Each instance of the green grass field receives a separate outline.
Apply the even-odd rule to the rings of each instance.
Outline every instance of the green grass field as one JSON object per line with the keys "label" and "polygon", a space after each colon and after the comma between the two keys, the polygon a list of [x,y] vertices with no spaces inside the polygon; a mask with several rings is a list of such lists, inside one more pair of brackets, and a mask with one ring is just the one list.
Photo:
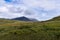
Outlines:
{"label": "green grass field", "polygon": [[9,20],[5,20],[1,19],[0,22],[0,40],[60,40],[60,21],[58,21],[59,19],[57,21],[57,19],[54,21],[48,21],[44,22],[46,21],[42,22],[27,22],[23,21]]}

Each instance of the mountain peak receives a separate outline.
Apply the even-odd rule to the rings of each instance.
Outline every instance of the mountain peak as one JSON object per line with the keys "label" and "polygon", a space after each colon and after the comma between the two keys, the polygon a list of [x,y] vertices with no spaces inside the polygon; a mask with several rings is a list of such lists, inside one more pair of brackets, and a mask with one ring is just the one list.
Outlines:
{"label": "mountain peak", "polygon": [[17,18],[28,18],[24,16],[20,17]]}
{"label": "mountain peak", "polygon": [[18,17],[11,20],[15,20],[26,21],[35,21],[35,20],[28,18],[24,16],[20,17]]}
{"label": "mountain peak", "polygon": [[19,17],[12,19],[15,20],[26,21],[32,21],[26,17],[22,16],[23,17]]}

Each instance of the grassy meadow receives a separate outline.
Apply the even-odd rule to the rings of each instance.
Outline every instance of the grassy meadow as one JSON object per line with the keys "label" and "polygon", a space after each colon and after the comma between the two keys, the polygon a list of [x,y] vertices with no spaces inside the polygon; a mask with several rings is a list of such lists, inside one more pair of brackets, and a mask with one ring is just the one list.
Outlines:
{"label": "grassy meadow", "polygon": [[57,21],[57,19],[54,21],[55,20],[51,21],[53,20],[49,21],[51,20],[44,22],[29,22],[23,21],[9,20],[5,20],[1,19],[0,22],[0,40],[60,40],[60,21],[58,21],[59,19]]}

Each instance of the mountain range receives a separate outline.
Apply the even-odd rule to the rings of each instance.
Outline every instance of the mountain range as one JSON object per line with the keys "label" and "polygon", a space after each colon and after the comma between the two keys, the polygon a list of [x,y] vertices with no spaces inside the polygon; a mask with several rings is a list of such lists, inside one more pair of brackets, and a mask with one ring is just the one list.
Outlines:
{"label": "mountain range", "polygon": [[[32,18],[28,18],[24,16],[20,17],[18,17],[11,19],[8,20],[13,20],[24,21],[39,21],[39,20]],[[58,17],[54,17],[51,19],[45,21],[60,21],[60,16],[56,16]],[[0,20],[6,20],[8,19],[2,18],[0,18]]]}

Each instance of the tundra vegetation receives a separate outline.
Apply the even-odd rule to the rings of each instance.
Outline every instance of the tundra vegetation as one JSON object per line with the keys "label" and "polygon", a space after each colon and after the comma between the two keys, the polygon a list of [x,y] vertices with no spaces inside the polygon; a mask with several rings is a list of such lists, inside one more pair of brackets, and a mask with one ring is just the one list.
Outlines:
{"label": "tundra vegetation", "polygon": [[30,22],[28,21],[29,22],[23,21],[18,21],[14,20],[0,19],[0,40],[60,40],[60,17],[56,17],[52,19],[47,21],[39,22]]}

